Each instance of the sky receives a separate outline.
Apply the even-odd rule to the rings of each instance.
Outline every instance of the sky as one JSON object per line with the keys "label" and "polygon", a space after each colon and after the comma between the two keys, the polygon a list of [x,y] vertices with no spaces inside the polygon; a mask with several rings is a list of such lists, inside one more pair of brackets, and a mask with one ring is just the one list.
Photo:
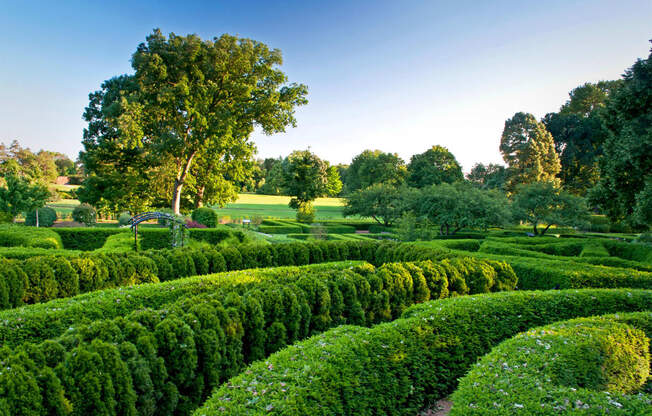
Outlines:
{"label": "sky", "polygon": [[296,111],[298,126],[270,137],[257,132],[253,136],[260,158],[284,156],[295,150],[308,148],[331,163],[346,163],[366,148],[396,153],[406,160],[436,144],[449,147],[467,173],[475,163],[502,163],[498,147],[505,120],[521,110],[541,117],[560,108],[571,89],[584,83],[617,78],[639,58],[648,57],[652,35],[652,0],[530,1],[275,1],[95,1],[27,2],[0,0],[0,143],[16,140],[35,151],[44,148],[77,157],[85,124],[82,117],[90,92],[97,90],[105,79],[132,71],[129,58],[153,28],[182,35],[193,33],[207,39],[227,33],[260,41],[283,52],[283,70],[291,81],[309,86],[309,103]]}

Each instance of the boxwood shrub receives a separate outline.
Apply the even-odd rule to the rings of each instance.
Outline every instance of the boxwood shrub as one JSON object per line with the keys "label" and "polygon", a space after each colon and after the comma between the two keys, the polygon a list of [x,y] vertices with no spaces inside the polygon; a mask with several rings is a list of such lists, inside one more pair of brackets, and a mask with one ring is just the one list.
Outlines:
{"label": "boxwood shrub", "polygon": [[216,227],[219,221],[217,213],[214,209],[206,207],[201,207],[192,211],[191,216],[192,220],[204,225],[210,228]]}
{"label": "boxwood shrub", "polygon": [[[159,310],[141,309],[123,317],[103,319],[71,328],[63,336],[37,344],[31,343],[0,350],[0,359],[6,366],[0,376],[0,391],[5,392],[1,406],[20,414],[56,414],[68,410],[75,414],[105,414],[107,403],[114,404],[108,414],[188,415],[222,382],[238,374],[246,364],[260,359],[289,344],[337,325],[350,324],[367,325],[388,320],[400,315],[408,305],[448,295],[452,291],[441,284],[447,276],[441,272],[454,271],[477,281],[479,274],[496,274],[487,263],[470,260],[444,266],[435,274],[438,265],[430,261],[404,264],[388,264],[376,269],[369,265],[336,272],[301,275],[297,277],[277,276],[276,280],[234,285],[225,285],[195,296],[183,297]],[[21,382],[19,391],[14,388],[17,379]],[[431,293],[430,286],[441,289]]]}
{"label": "boxwood shrub", "polygon": [[[652,290],[567,290],[542,292],[515,292],[454,298],[420,304],[406,310],[401,319],[368,328],[344,325],[284,349],[253,365],[215,390],[211,397],[194,415],[199,416],[227,415],[308,414],[368,415],[384,414],[414,415],[427,406],[455,391],[459,379],[481,357],[502,341],[524,330],[556,321],[605,313],[644,311],[652,307]],[[505,409],[502,414],[518,413],[518,409]]]}
{"label": "boxwood shrub", "polygon": [[123,229],[113,228],[99,228],[95,227],[91,228],[86,228],[81,227],[77,228],[52,228],[61,238],[63,244],[63,248],[73,250],[91,251],[102,247],[109,236],[117,233],[128,232]]}
{"label": "boxwood shrub", "polygon": [[[55,210],[49,207],[42,207],[38,209],[39,219],[39,227],[51,227],[55,222],[57,218],[57,215]],[[36,210],[35,210],[28,213],[25,218],[25,225],[30,226],[36,226]]]}
{"label": "boxwood shrub", "polygon": [[652,312],[641,312],[571,320],[533,329],[505,341],[484,357],[461,381],[458,389],[452,397],[454,405],[451,415],[503,415],[508,408],[518,413],[552,415],[575,413],[580,414],[649,415],[652,408],[652,394],[638,393],[647,381],[650,374],[650,345],[649,338],[652,334]]}

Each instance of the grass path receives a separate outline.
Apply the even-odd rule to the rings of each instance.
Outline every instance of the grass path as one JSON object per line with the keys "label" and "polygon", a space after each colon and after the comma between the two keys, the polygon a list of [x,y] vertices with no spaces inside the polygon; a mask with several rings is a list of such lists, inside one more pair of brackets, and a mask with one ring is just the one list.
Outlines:
{"label": "grass path", "polygon": [[[220,216],[229,216],[232,218],[270,217],[281,218],[295,218],[296,211],[287,207],[291,197],[287,196],[276,196],[252,194],[240,194],[239,198],[236,202],[228,204],[223,208],[216,208]],[[342,218],[342,209],[344,202],[341,198],[318,198],[313,204],[316,210],[316,219],[337,219]]]}

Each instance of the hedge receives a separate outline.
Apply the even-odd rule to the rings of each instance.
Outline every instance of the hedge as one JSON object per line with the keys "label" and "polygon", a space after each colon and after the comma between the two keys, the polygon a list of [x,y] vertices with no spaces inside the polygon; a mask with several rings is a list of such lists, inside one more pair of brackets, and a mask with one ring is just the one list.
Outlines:
{"label": "hedge", "polygon": [[62,241],[58,234],[49,229],[32,227],[10,224],[4,224],[0,226],[0,247],[31,247],[47,249],[59,249],[63,248]]}
{"label": "hedge", "polygon": [[649,415],[652,411],[652,394],[637,393],[647,381],[650,374],[649,336],[652,336],[652,312],[642,312],[572,320],[530,330],[502,343],[482,359],[460,382],[459,388],[452,397],[454,405],[450,415],[502,415],[511,410],[517,413],[544,415],[557,415],[561,413],[625,415]]}
{"label": "hedge", "polygon": [[201,207],[192,211],[191,216],[192,220],[204,225],[210,228],[216,227],[219,222],[218,214],[214,209],[206,207]]}
{"label": "hedge", "polygon": [[590,242],[585,244],[579,256],[580,257],[593,257],[591,258],[600,257],[609,257],[610,255],[604,246],[598,242]]}
{"label": "hedge", "polygon": [[96,227],[86,228],[82,227],[72,228],[55,228],[51,228],[60,236],[65,249],[88,251],[94,250],[102,247],[109,236],[118,233],[127,232],[126,230],[117,228],[100,228]]}
{"label": "hedge", "polygon": [[[561,320],[597,314],[648,310],[652,305],[652,291],[634,290],[570,290],[542,292],[516,292],[462,297],[424,303],[408,309],[401,319],[368,328],[344,325],[282,350],[253,365],[217,389],[195,416],[230,415],[302,415],[325,414],[350,415],[375,415],[380,414],[411,415],[454,392],[458,381],[478,359],[500,342],[526,329]],[[506,414],[515,412],[511,409]]]}
{"label": "hedge", "polygon": [[23,414],[58,414],[70,409],[74,415],[99,414],[127,414],[186,415],[196,408],[220,383],[237,374],[246,364],[260,359],[291,343],[341,324],[369,325],[395,318],[410,304],[447,296],[463,282],[452,283],[458,275],[469,277],[468,286],[482,289],[501,288],[505,282],[494,281],[491,287],[484,285],[486,279],[492,280],[498,273],[486,262],[469,259],[440,265],[429,261],[416,263],[387,264],[377,269],[370,265],[362,265],[349,270],[287,278],[281,275],[274,281],[225,286],[204,294],[182,298],[160,310],[138,310],[127,316],[97,321],[68,330],[62,337],[37,344],[32,343],[0,350],[0,359],[6,366],[0,375],[0,391],[6,392],[0,404],[4,409]]}
{"label": "hedge", "polygon": [[32,211],[27,214],[25,218],[24,224],[27,226],[36,226],[36,214],[38,210],[38,217],[39,227],[50,227],[54,224],[57,219],[57,214],[55,210],[50,207],[45,206]]}
{"label": "hedge", "polygon": [[302,233],[302,228],[298,226],[288,225],[261,225],[257,228],[259,232],[267,234],[283,234]]}

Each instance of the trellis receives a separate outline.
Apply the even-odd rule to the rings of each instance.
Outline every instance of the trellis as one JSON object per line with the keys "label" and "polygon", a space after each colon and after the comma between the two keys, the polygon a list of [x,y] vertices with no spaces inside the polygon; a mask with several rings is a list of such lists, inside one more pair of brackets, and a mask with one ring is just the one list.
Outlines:
{"label": "trellis", "polygon": [[[154,219],[165,219],[170,225],[171,234],[173,247],[179,246],[184,247],[184,237],[183,228],[187,228],[182,220],[171,214],[160,212],[143,212],[145,213],[138,214],[132,217],[129,221],[130,227],[134,234],[135,250],[138,250],[137,238],[138,236],[138,225],[142,222]],[[181,228],[181,234],[180,243],[177,244],[176,238],[174,238]]]}

